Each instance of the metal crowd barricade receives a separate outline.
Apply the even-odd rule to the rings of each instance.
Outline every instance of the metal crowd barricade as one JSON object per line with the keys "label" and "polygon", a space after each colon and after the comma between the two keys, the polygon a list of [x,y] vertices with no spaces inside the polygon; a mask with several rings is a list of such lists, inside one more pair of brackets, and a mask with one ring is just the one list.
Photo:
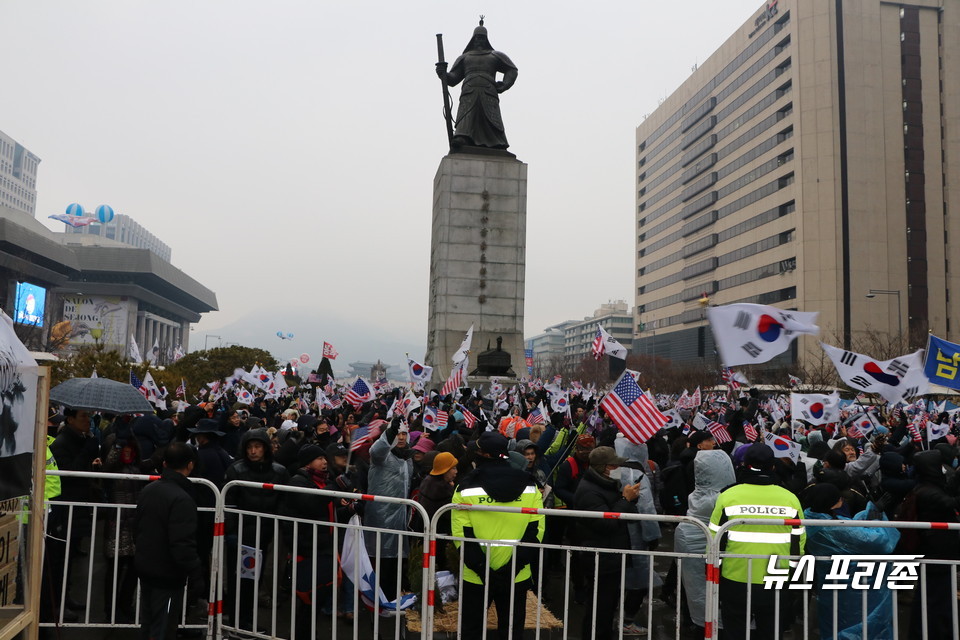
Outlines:
{"label": "metal crowd barricade", "polygon": [[[551,517],[586,519],[615,519],[627,522],[653,521],[662,524],[690,523],[702,532],[709,548],[710,531],[704,523],[694,517],[585,511],[569,509],[529,508],[464,504],[443,505],[435,514],[429,527],[432,532],[428,556],[424,557],[424,567],[429,566],[427,599],[423,621],[423,638],[434,638],[436,607],[437,541],[460,543],[469,542],[489,546],[510,546],[515,549],[526,547],[534,549],[539,557],[534,575],[537,587],[534,591],[537,606],[534,639],[541,640],[542,624],[544,573],[544,553],[553,551],[565,554],[563,605],[563,616],[570,616],[571,561],[575,552],[592,556],[595,577],[599,576],[600,554],[619,555],[620,571],[619,599],[616,637],[623,638],[626,570],[628,557],[648,557],[646,615],[648,633],[654,638],[653,598],[654,558],[674,559],[678,562],[674,612],[676,624],[673,636],[676,640],[681,638],[681,596],[683,562],[708,562],[707,548],[703,553],[683,553],[660,551],[624,550],[541,543],[528,544],[513,540],[488,540],[458,537],[437,533],[439,521],[444,515],[453,511],[489,511],[507,514],[541,515]],[[586,606],[592,607],[593,630],[591,635],[581,640],[595,640],[597,624],[597,580],[593,581],[592,593]],[[459,549],[458,597],[461,604],[464,584],[464,544]],[[489,554],[486,554],[486,565],[484,571],[484,601],[490,603],[489,575],[490,571]],[[471,625],[477,621],[464,621],[462,610],[457,617],[456,638],[462,638],[464,624]],[[486,621],[488,607],[483,606],[484,625],[481,635],[484,640],[496,637],[496,632],[488,632]],[[715,599],[714,584],[706,581],[706,602]],[[510,612],[509,633],[513,634],[514,591],[510,598]],[[511,576],[517,576],[517,555],[514,551],[510,563]],[[569,620],[563,620],[562,639],[570,637]],[[575,630],[573,636],[580,637],[579,631]]]}
{"label": "metal crowd barricade", "polygon": [[[398,554],[396,575],[397,600],[401,592],[403,543],[416,539],[421,540],[425,551],[429,546],[428,516],[422,506],[413,500],[363,494],[242,481],[230,481],[222,488],[217,507],[217,521],[222,523],[217,533],[216,544],[222,565],[215,598],[211,598],[211,611],[215,613],[218,640],[226,633],[235,637],[266,638],[282,637],[294,640],[301,638],[296,629],[296,589],[298,568],[294,556],[291,568],[290,585],[289,621],[279,619],[281,589],[279,585],[281,526],[292,527],[293,549],[285,550],[294,554],[299,547],[300,524],[312,526],[312,543],[307,546],[315,547],[319,527],[331,528],[333,536],[332,547],[333,557],[331,581],[332,639],[338,638],[337,616],[340,594],[336,587],[342,574],[357,576],[360,572],[360,554],[355,554],[352,568],[341,565],[340,549],[349,535],[356,548],[364,547],[366,537],[375,539],[374,549],[380,549],[384,536],[398,536]],[[422,533],[287,516],[246,511],[228,505],[231,491],[250,489],[295,494],[322,495],[333,499],[393,504],[417,511],[425,525]],[[255,547],[260,550],[265,530],[273,540],[272,549],[273,571],[268,589],[273,610],[265,634],[257,630],[260,623],[259,606],[261,599],[261,572],[254,572],[254,578],[241,578],[240,571],[228,571],[230,564],[239,562],[239,547],[245,528],[253,526],[255,533]],[[355,606],[352,638],[368,637],[369,631],[361,631],[359,585],[353,584],[353,594]],[[236,516],[237,550],[226,550],[225,524],[228,516]],[[372,611],[372,637],[380,637],[383,616],[379,599],[374,597]],[[318,599],[314,595],[310,600],[310,639],[317,635]],[[241,602],[241,580],[253,580],[254,603]],[[243,606],[252,607],[252,629],[241,629],[238,621]],[[373,587],[376,595],[381,584],[381,554],[372,559],[375,577]],[[390,614],[394,621],[394,638],[408,637],[405,631],[401,632],[405,616]],[[424,561],[422,568],[422,589],[418,597],[420,604],[426,601],[428,567]],[[224,589],[230,579],[234,596],[232,606],[224,607]],[[315,561],[312,566],[311,585],[317,585],[317,569]],[[225,613],[232,615],[229,623],[223,619]]]}
{"label": "metal crowd barricade", "polygon": [[[960,523],[914,522],[879,520],[768,519],[741,519],[727,520],[716,532],[708,548],[707,569],[708,584],[713,584],[714,599],[707,598],[710,623],[705,632],[705,638],[715,640],[722,620],[719,588],[722,560],[735,558],[747,560],[749,576],[754,562],[762,562],[766,567],[770,555],[728,554],[720,550],[721,538],[733,527],[739,525],[784,526],[811,528],[819,527],[838,528],[890,528],[900,530],[947,530],[960,532]],[[917,561],[920,567],[917,583],[912,590],[912,597],[921,599],[921,613],[920,629],[923,640],[939,640],[939,636],[931,635],[928,628],[928,595],[927,578],[928,566],[951,566],[949,592],[950,612],[935,612],[939,616],[950,616],[952,627],[952,638],[960,638],[960,622],[958,582],[957,572],[960,567],[960,560],[946,560],[922,558]],[[811,635],[810,590],[803,590],[802,634],[793,638],[820,638],[819,628]],[[900,634],[899,590],[892,588],[892,633],[881,637],[897,639],[913,635],[912,631]],[[879,632],[870,627],[868,621],[867,590],[863,590],[861,598],[861,637],[865,640],[875,638]],[[833,590],[831,627],[835,638],[838,633],[839,590]],[[778,596],[774,613],[776,632],[775,638],[779,638],[782,625],[780,618],[780,600]],[[747,595],[747,640],[751,638],[750,620],[753,612],[749,589]],[[814,556],[816,563],[831,561],[831,557]],[[796,562],[801,556],[785,556]],[[870,554],[880,559],[885,554]],[[922,554],[930,549],[920,549],[918,554]],[[768,640],[755,635],[758,640]]]}
{"label": "metal crowd barricade", "polygon": [[[46,503],[47,508],[67,510],[65,537],[57,542],[64,544],[63,567],[48,567],[61,572],[55,620],[40,620],[40,627],[91,628],[135,628],[140,626],[140,614],[139,581],[133,596],[133,619],[129,620],[118,617],[121,523],[123,512],[136,509],[136,503],[83,502],[54,500]],[[84,612],[79,620],[72,622],[64,620],[64,613],[69,596],[68,589],[70,575],[71,555],[77,551],[72,548],[76,512],[81,509],[90,509],[89,542],[84,592]],[[159,475],[69,471],[46,471],[46,474],[65,478],[85,478],[90,480],[151,482],[161,479]],[[180,627],[205,630],[207,639],[215,635],[214,617],[211,611],[207,611],[206,622],[202,624],[187,621],[189,604],[185,596],[180,618]],[[91,608],[94,604],[94,584],[102,584],[100,578],[107,579],[108,575],[112,577],[110,593],[104,600],[104,617],[92,615]],[[211,507],[198,507],[199,512],[215,514],[215,505],[219,500],[219,491],[213,483],[203,478],[188,478],[192,483],[204,487],[212,493]],[[113,559],[106,558],[108,574],[97,571],[100,545],[107,545],[111,539],[114,546]],[[209,600],[213,600],[218,561],[216,545],[212,544],[211,574],[209,578]],[[111,531],[105,524],[102,533],[98,535],[100,521],[115,520]],[[48,552],[47,543],[52,537],[49,529],[45,534],[44,554]],[[81,535],[85,538],[86,525]],[[127,570],[134,571],[132,564]]]}

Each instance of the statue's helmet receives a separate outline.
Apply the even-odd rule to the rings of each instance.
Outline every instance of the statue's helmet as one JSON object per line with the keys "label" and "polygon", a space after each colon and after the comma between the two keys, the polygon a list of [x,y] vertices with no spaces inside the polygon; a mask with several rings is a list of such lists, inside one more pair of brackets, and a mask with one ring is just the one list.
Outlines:
{"label": "statue's helmet", "polygon": [[464,51],[464,53],[472,51],[492,51],[493,48],[489,41],[487,29],[483,25],[483,21],[482,18],[479,25],[475,28],[471,39]]}

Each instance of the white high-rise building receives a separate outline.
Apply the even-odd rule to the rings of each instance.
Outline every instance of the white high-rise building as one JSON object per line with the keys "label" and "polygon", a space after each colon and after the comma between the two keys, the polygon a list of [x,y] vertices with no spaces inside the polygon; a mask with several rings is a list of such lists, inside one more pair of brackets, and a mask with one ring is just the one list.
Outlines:
{"label": "white high-rise building", "polygon": [[[171,250],[169,246],[160,240],[141,225],[127,215],[117,214],[111,222],[104,224],[96,222],[83,227],[68,227],[64,230],[67,234],[66,244],[75,244],[71,236],[80,235],[104,238],[130,246],[150,250],[164,260],[170,263],[171,257]],[[97,244],[97,240],[89,240],[81,244]]]}
{"label": "white high-rise building", "polygon": [[40,159],[20,144],[0,130],[0,206],[4,206],[36,216],[36,176]]}

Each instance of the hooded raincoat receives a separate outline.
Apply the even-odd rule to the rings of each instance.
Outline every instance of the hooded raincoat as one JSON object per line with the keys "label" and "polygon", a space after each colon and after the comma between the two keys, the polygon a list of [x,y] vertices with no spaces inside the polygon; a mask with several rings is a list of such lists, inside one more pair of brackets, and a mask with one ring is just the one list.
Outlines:
{"label": "hooded raincoat", "polygon": [[[637,502],[637,514],[656,514],[653,491],[649,477],[643,470],[622,466],[620,470],[620,489],[629,484],[640,483],[640,492]],[[629,521],[627,525],[632,550],[647,550],[648,543],[661,537],[660,525],[655,521]],[[625,588],[629,590],[647,590],[650,586],[649,555],[632,556],[632,566],[627,567],[625,578]],[[647,444],[635,444],[623,437],[617,437],[614,443],[616,454],[645,469],[650,469]],[[662,586],[663,582],[659,575],[654,571],[651,584],[654,588]]]}
{"label": "hooded raincoat", "polygon": [[[842,640],[853,640],[865,637],[878,640],[887,640],[893,637],[893,604],[891,592],[887,587],[859,590],[848,588],[842,589],[819,589],[818,606],[821,637]],[[845,555],[881,555],[893,553],[900,536],[899,531],[893,528],[865,527],[850,528],[807,526],[806,554],[818,556]],[[809,508],[803,513],[806,519],[828,520],[832,519],[847,520],[852,518],[816,512]],[[832,567],[830,561],[818,561],[816,566],[818,584]],[[865,593],[867,598],[867,629],[863,630],[862,601]],[[869,507],[853,516],[852,520],[868,520]],[[834,597],[837,598],[837,627],[835,633],[833,627],[834,609]]]}
{"label": "hooded raincoat", "polygon": [[[693,462],[694,468],[695,488],[689,497],[687,515],[696,518],[708,526],[719,493],[736,482],[734,469],[729,456],[721,450],[704,450],[698,452]],[[682,558],[682,580],[692,621],[698,626],[703,627],[705,613],[704,609],[706,585],[705,560],[696,558]],[[691,523],[682,523],[677,526],[675,537],[675,552],[680,553],[703,554],[709,541],[708,537],[703,529]]]}
{"label": "hooded raincoat", "polygon": [[[412,459],[399,456],[393,452],[396,435],[392,429],[387,429],[370,448],[370,468],[368,478],[368,492],[374,495],[407,499],[410,495],[414,467]],[[364,517],[364,524],[370,527],[400,531],[408,531],[409,508],[403,505],[380,502],[370,502],[365,506]],[[368,554],[372,557],[397,558],[406,556],[405,545],[401,545],[401,536],[381,532],[378,549],[376,532],[368,532],[364,535]]]}

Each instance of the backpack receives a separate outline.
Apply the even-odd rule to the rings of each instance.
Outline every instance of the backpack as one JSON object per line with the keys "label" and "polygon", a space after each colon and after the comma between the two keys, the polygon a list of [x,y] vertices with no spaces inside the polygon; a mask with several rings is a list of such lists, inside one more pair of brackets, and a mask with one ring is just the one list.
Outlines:
{"label": "backpack", "polygon": [[664,515],[686,515],[688,498],[684,468],[678,460],[671,463],[661,471],[660,504]]}
{"label": "backpack", "polygon": [[[906,495],[896,509],[893,517],[893,521],[912,522],[918,521],[917,496],[917,488],[914,488]],[[914,555],[917,554],[921,546],[921,529],[900,529],[900,538],[894,553]]]}

